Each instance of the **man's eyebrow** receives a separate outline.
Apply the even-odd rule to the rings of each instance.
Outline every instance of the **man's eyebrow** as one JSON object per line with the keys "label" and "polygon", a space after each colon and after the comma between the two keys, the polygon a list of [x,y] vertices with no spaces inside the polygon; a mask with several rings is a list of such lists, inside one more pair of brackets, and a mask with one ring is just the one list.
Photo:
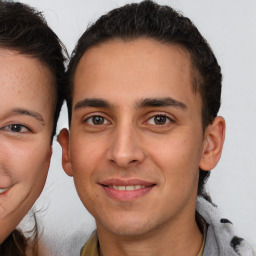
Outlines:
{"label": "man's eyebrow", "polygon": [[34,118],[42,123],[42,125],[45,125],[45,122],[43,118],[39,113],[25,109],[17,108],[16,108],[11,111],[11,112],[16,114],[30,116]]}
{"label": "man's eyebrow", "polygon": [[148,98],[140,100],[137,104],[137,107],[141,108],[146,107],[156,107],[171,106],[183,109],[187,109],[187,107],[185,104],[170,97],[165,97],[167,98]]}
{"label": "man's eyebrow", "polygon": [[79,109],[88,107],[103,108],[111,108],[111,104],[107,101],[103,99],[97,98],[86,98],[76,103],[74,107],[74,110],[78,110]]}

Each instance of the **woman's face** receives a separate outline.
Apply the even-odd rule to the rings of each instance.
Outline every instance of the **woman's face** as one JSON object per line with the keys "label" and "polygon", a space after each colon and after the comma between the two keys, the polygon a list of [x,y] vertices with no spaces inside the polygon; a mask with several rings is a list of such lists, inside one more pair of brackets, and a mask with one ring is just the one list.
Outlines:
{"label": "woman's face", "polygon": [[0,245],[10,233],[18,224],[32,206],[42,191],[46,179],[50,161],[51,153],[51,137],[55,107],[55,102],[54,81],[51,73],[49,69],[35,58],[20,54],[15,51],[0,48],[0,228]]}

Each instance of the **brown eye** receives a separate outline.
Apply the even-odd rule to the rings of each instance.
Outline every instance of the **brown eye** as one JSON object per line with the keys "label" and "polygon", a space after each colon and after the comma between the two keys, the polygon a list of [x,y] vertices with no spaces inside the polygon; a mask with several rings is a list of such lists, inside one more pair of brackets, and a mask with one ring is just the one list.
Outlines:
{"label": "brown eye", "polygon": [[92,116],[92,121],[94,125],[100,125],[104,123],[104,118],[100,116],[94,116],[93,118]]}
{"label": "brown eye", "polygon": [[24,133],[30,131],[28,128],[20,124],[13,124],[6,126],[0,129],[5,130],[16,133]]}
{"label": "brown eye", "polygon": [[92,116],[85,121],[91,125],[99,125],[108,124],[109,122],[107,119],[101,116]]}
{"label": "brown eye", "polygon": [[154,119],[155,124],[158,125],[164,125],[167,121],[167,120],[166,116],[155,116]]}
{"label": "brown eye", "polygon": [[164,125],[171,122],[172,121],[171,118],[167,117],[169,116],[163,115],[154,115],[156,116],[152,116],[148,121],[149,124],[156,125]]}

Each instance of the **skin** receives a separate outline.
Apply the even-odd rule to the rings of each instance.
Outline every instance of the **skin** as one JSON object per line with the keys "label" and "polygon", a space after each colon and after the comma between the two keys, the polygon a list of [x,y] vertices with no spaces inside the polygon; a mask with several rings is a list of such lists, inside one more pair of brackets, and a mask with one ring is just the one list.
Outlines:
{"label": "skin", "polygon": [[15,228],[32,206],[42,191],[46,179],[50,161],[51,153],[51,137],[55,104],[53,80],[51,72],[35,58],[23,55],[15,51],[0,48],[0,83],[1,87],[0,102],[0,193],[0,243],[2,243],[5,239]]}
{"label": "skin", "polygon": [[[211,170],[218,162],[223,144],[225,124],[223,118],[219,117],[203,132],[202,127],[201,111],[202,105],[200,96],[192,91],[192,69],[188,53],[179,47],[160,43],[150,39],[140,39],[132,41],[113,40],[87,50],[79,63],[75,74],[72,117],[69,137],[68,130],[63,130],[58,138],[63,150],[63,166],[67,174],[73,176],[78,193],[85,206],[95,218],[100,244],[101,255],[198,255],[202,242],[202,237],[195,219],[195,209],[199,172],[199,168]],[[133,191],[122,191],[124,186]],[[135,185],[146,186],[135,189]]]}

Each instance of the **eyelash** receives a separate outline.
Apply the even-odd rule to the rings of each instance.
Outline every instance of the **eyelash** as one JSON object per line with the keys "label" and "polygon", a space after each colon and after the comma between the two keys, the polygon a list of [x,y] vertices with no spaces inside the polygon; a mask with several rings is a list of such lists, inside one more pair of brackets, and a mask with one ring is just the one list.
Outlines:
{"label": "eyelash", "polygon": [[169,123],[174,123],[174,120],[165,114],[156,114],[152,116],[148,119],[147,120],[148,123],[151,119],[152,120],[156,121],[156,118],[164,118],[165,121],[164,124],[159,124],[155,123],[151,125],[159,126],[163,126]]}
{"label": "eyelash", "polygon": [[[13,133],[27,133],[32,131],[27,127],[21,124],[10,124],[1,128],[0,129],[1,130],[7,131]],[[11,129],[15,128],[13,129],[18,128],[18,130],[16,131]],[[24,129],[25,129],[25,131],[21,131]]]}
{"label": "eyelash", "polygon": [[[100,115],[94,115],[92,116],[91,116],[87,118],[83,121],[83,123],[87,123],[92,126],[96,126],[105,125],[106,123],[110,123],[106,118]],[[100,118],[104,120],[103,123],[97,124],[93,123],[93,119],[96,118]]]}
{"label": "eyelash", "polygon": [[[103,125],[110,124],[110,121],[101,115],[100,114],[98,115],[94,115],[87,118],[82,122],[90,125],[91,126],[99,126]],[[165,114],[156,114],[152,116],[145,121],[149,123],[151,119],[152,120],[156,121],[156,118],[164,118],[164,122],[165,121],[163,124],[151,123],[151,125],[159,126],[163,126],[168,124],[169,123],[175,123],[174,119],[170,117]],[[97,118],[100,123],[96,124],[95,125],[94,121],[97,121]],[[96,120],[92,120],[95,119],[96,119]],[[159,122],[161,121],[160,119]]]}

